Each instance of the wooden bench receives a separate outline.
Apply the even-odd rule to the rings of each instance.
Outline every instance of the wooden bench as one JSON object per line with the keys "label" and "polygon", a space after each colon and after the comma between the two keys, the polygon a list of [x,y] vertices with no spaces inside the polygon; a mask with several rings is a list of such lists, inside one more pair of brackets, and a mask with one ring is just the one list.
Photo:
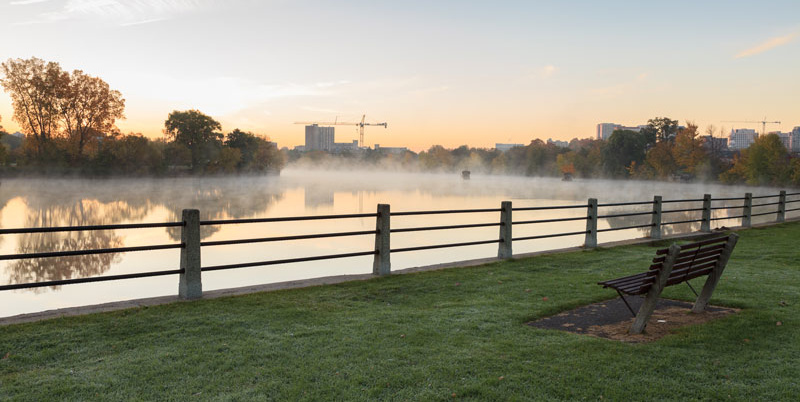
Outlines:
{"label": "wooden bench", "polygon": [[[640,334],[644,329],[655,308],[657,300],[665,287],[686,282],[697,297],[691,312],[699,313],[704,311],[719,280],[738,239],[738,235],[732,234],[725,236],[680,246],[675,244],[668,248],[657,250],[656,255],[648,271],[597,283],[603,287],[615,289],[635,318],[634,322],[629,330],[630,334]],[[645,299],[636,314],[625,299],[624,295],[645,295]],[[688,281],[704,275],[708,276],[704,286],[699,296]]]}

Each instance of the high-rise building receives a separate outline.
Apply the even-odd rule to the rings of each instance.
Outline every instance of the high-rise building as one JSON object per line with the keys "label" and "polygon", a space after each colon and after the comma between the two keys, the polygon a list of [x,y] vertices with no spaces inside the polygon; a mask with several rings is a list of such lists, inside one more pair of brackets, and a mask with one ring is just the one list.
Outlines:
{"label": "high-rise building", "polygon": [[790,144],[789,151],[796,153],[800,152],[800,126],[798,127],[794,127],[792,131],[789,133],[790,137]]}
{"label": "high-rise building", "polygon": [[614,123],[601,123],[597,125],[597,140],[608,140],[614,131],[622,127],[621,125]]}
{"label": "high-rise building", "polygon": [[776,132],[772,132],[769,134],[777,134],[784,146],[787,150],[791,151],[791,133],[784,133],[777,131]]}
{"label": "high-rise building", "polygon": [[316,124],[305,126],[305,151],[319,150],[331,152],[334,147],[334,127],[321,127]]}
{"label": "high-rise building", "polygon": [[753,144],[758,135],[754,129],[736,129],[731,131],[729,138],[728,147],[732,150],[739,150],[748,148],[749,146]]}

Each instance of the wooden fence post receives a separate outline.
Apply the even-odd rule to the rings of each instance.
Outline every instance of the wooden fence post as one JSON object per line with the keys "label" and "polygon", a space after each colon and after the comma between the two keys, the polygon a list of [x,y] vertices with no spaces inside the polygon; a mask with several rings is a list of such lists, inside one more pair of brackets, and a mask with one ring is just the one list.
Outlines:
{"label": "wooden fence post", "polygon": [[746,193],[745,196],[743,213],[742,224],[743,227],[750,227],[752,222],[752,193]]}
{"label": "wooden fence post", "polygon": [[375,248],[375,253],[373,263],[373,275],[387,275],[391,273],[390,250],[390,204],[378,204],[377,209],[376,227]]}
{"label": "wooden fence post", "polygon": [[511,258],[513,254],[512,243],[512,201],[503,201],[501,204],[500,231],[499,236],[500,241],[498,247],[498,258],[502,258],[506,259]]}
{"label": "wooden fence post", "polygon": [[594,198],[589,198],[588,203],[587,214],[586,231],[584,247],[589,248],[593,248],[597,246],[597,237],[598,205],[598,201]]}
{"label": "wooden fence post", "polygon": [[711,194],[704,194],[702,212],[701,232],[710,232],[711,222],[711,217],[712,213],[711,206],[712,201]]}
{"label": "wooden fence post", "polygon": [[662,196],[656,195],[653,200],[652,225],[650,231],[650,238],[655,239],[661,239],[662,237],[661,225],[662,221]]}
{"label": "wooden fence post", "polygon": [[180,257],[180,268],[184,271],[179,276],[179,298],[188,300],[202,298],[201,265],[200,234],[199,215],[199,211],[195,209],[186,209],[182,211],[182,219],[184,226],[182,227],[181,238],[182,245]]}
{"label": "wooden fence post", "polygon": [[779,201],[777,215],[776,222],[784,222],[785,220],[786,206],[786,191],[782,190],[780,193],[779,197]]}

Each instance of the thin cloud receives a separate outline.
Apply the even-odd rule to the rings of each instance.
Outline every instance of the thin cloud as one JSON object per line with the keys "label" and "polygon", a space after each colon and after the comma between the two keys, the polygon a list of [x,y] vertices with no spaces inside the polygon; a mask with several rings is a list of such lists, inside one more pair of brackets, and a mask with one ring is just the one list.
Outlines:
{"label": "thin cloud", "polygon": [[13,5],[26,5],[40,3],[51,1],[52,0],[20,0],[16,1],[12,1],[8,4]]}
{"label": "thin cloud", "polygon": [[166,18],[152,18],[154,19],[150,19],[132,22],[128,23],[123,23],[119,25],[125,27],[130,26],[140,25],[158,22],[166,20]]}
{"label": "thin cloud", "polygon": [[615,97],[627,95],[636,90],[645,86],[649,76],[649,72],[642,72],[634,76],[626,79],[626,80],[617,84],[601,87],[589,88],[587,93],[593,96],[608,97]]}
{"label": "thin cloud", "polygon": [[[43,23],[50,23],[68,20],[96,20],[123,26],[127,26],[143,24],[170,19],[180,15],[208,8],[213,0],[68,0],[64,2],[52,3],[48,10],[39,14],[30,20],[18,22],[17,25],[25,25]],[[49,0],[19,0],[11,4],[20,5],[49,2]]]}
{"label": "thin cloud", "polygon": [[416,95],[428,95],[447,91],[451,88],[445,85],[440,85],[438,86],[430,87],[411,90],[410,93]]}
{"label": "thin cloud", "polygon": [[540,75],[545,78],[551,77],[552,76],[556,73],[558,69],[556,66],[552,65],[547,65],[543,67],[542,67],[540,71]]}
{"label": "thin cloud", "polygon": [[130,88],[121,88],[124,94],[141,92],[143,87],[148,89],[142,94],[153,96],[178,108],[196,108],[215,116],[222,116],[234,114],[240,111],[257,107],[261,108],[268,103],[288,98],[319,97],[327,97],[336,94],[339,89],[337,85],[322,82],[301,84],[295,83],[264,83],[230,76],[185,78],[162,75],[143,75],[134,77],[134,82]]}
{"label": "thin cloud", "polygon": [[741,58],[753,56],[790,43],[800,36],[800,33],[796,32],[788,35],[773,37],[754,47],[745,50],[737,54],[734,58]]}
{"label": "thin cloud", "polygon": [[302,106],[301,109],[307,111],[318,113],[323,113],[333,115],[337,115],[343,112],[340,112],[342,111],[332,109],[315,107],[313,106]]}

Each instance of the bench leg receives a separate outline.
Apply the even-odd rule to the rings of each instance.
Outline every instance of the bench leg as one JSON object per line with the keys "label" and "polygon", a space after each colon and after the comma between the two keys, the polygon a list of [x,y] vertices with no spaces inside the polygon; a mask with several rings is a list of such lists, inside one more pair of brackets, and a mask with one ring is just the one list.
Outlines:
{"label": "bench leg", "polygon": [[629,331],[630,334],[641,334],[655,309],[658,300],[663,287],[656,292],[653,292],[651,287],[651,291],[647,295],[644,301],[635,317],[634,322]]}
{"label": "bench leg", "polygon": [[680,252],[680,247],[676,245],[672,245],[661,268],[658,272],[653,283],[646,296],[644,301],[639,310],[629,331],[630,334],[641,334],[655,309],[658,300],[660,295],[663,290],[670,275],[674,264]]}
{"label": "bench leg", "polygon": [[631,313],[634,318],[636,317],[636,314],[630,305],[627,301],[622,293],[618,289],[617,292],[621,299],[624,303],[628,309]]}
{"label": "bench leg", "polygon": [[734,247],[738,239],[738,235],[732,234],[726,244],[724,249],[712,271],[709,275],[691,311],[694,313],[700,313],[704,311],[710,300],[715,288],[719,281],[728,261]]}

